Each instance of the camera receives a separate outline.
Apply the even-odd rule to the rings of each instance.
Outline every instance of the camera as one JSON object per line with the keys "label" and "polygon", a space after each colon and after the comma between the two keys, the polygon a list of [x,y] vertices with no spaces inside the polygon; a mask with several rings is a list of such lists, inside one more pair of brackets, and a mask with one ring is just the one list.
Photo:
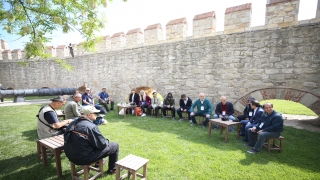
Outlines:
{"label": "camera", "polygon": [[228,118],[224,116],[220,119],[223,121],[228,121]]}

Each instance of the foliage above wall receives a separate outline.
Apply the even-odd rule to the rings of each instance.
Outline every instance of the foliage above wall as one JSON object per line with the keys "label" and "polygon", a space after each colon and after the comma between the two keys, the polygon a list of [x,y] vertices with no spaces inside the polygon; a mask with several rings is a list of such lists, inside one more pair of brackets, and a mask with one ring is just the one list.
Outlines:
{"label": "foliage above wall", "polygon": [[71,31],[77,31],[81,33],[86,40],[83,45],[84,48],[90,50],[95,44],[95,33],[105,26],[105,16],[98,9],[101,7],[107,7],[107,0],[78,0],[74,1],[64,0],[49,0],[45,1],[41,0],[9,0],[7,1],[0,1],[0,26],[10,34],[20,35],[21,37],[26,36],[30,37],[30,42],[27,43],[25,47],[27,60],[32,57],[48,58],[50,55],[45,53],[45,43],[51,40],[47,37],[54,31],[62,31],[63,33],[67,33]]}

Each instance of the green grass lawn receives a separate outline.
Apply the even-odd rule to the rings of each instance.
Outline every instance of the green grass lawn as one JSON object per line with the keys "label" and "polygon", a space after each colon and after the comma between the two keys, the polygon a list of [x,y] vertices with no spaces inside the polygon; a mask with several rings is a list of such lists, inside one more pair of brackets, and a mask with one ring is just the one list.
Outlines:
{"label": "green grass lawn", "polygon": [[317,116],[312,110],[305,106],[300,103],[295,102],[286,100],[271,99],[273,100],[265,100],[260,102],[261,106],[262,105],[267,102],[269,102],[273,103],[274,107],[274,109],[278,112],[282,114],[291,114],[302,115]]}
{"label": "green grass lawn", "polygon": [[[191,127],[189,122],[180,122],[167,119],[129,116],[125,120],[113,111],[105,116],[109,123],[99,127],[100,131],[111,141],[119,142],[120,148],[119,160],[130,154],[132,154],[149,159],[148,170],[148,179],[155,180],[177,179],[181,180],[210,179],[320,179],[320,133],[286,127],[282,134],[285,138],[284,149],[282,153],[272,151],[268,153],[265,148],[258,154],[250,154],[246,152],[248,148],[243,146],[242,142],[237,139],[235,134],[229,135],[229,143],[224,143],[224,135],[220,135],[217,131],[213,131],[210,138],[207,134],[207,130],[200,127]],[[1,123],[0,138],[0,179],[25,179],[29,180],[38,179],[57,179],[57,175],[54,158],[49,158],[48,167],[43,167],[41,160],[36,157],[36,142],[37,138],[36,125],[37,120],[35,116],[42,105],[21,106],[0,107],[0,119]],[[62,154],[62,163],[63,179],[70,179],[70,167],[68,159]],[[115,176],[105,176],[98,179],[114,180]]]}

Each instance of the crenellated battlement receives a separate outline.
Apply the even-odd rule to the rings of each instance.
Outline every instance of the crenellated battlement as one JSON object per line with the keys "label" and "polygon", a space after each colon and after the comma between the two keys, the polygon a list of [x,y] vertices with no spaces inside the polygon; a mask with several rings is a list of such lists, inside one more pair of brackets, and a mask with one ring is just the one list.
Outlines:
{"label": "crenellated battlement", "polygon": [[[120,49],[138,47],[162,43],[185,40],[192,38],[197,38],[227,34],[240,33],[248,31],[279,28],[304,24],[320,22],[320,0],[318,0],[318,4],[316,14],[316,18],[307,20],[298,21],[299,9],[300,0],[268,0],[266,4],[265,25],[253,27],[251,25],[252,11],[252,7],[251,3],[226,8],[224,20],[224,31],[216,32],[216,21],[220,20],[216,16],[215,11],[195,15],[193,21],[193,35],[188,38],[188,23],[185,17],[169,21],[166,25],[165,32],[160,23],[147,26],[144,30],[137,28],[130,30],[127,33],[121,32],[116,33],[111,36],[107,35],[103,36],[101,41],[95,47],[97,53]],[[14,52],[9,50],[8,44],[5,40],[1,40],[0,55],[0,60],[4,60],[25,59],[24,51],[15,49]],[[60,45],[56,47],[48,46],[45,51],[54,57],[65,58],[71,56],[67,45]],[[81,45],[82,43],[72,45],[75,56],[79,56],[87,54]]]}

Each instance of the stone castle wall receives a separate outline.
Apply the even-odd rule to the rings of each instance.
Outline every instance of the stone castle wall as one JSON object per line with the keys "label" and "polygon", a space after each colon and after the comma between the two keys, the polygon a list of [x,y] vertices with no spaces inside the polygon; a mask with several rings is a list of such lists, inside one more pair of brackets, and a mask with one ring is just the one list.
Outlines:
{"label": "stone castle wall", "polygon": [[307,91],[320,96],[320,39],[315,37],[320,37],[320,23],[265,30],[261,30],[191,39],[174,42],[106,52],[86,55],[66,59],[68,63],[74,66],[74,72],[69,72],[59,66],[53,61],[29,62],[29,66],[21,66],[13,61],[0,62],[0,82],[6,87],[17,89],[22,89],[48,87],[78,87],[86,81],[96,95],[105,86],[115,101],[125,101],[132,87],[149,86],[164,95],[169,92],[173,93],[174,97],[179,98],[183,92],[195,100],[200,92],[204,92],[212,102],[217,103],[221,95],[226,95],[231,102],[235,102],[239,98],[257,89],[284,87]]}

